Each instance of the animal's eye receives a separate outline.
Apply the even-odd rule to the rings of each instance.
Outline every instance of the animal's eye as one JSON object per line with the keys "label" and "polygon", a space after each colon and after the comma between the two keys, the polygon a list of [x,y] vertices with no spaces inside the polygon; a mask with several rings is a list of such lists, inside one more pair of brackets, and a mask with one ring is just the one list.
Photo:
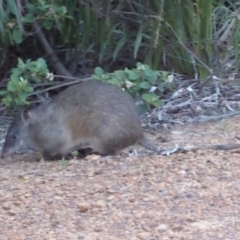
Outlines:
{"label": "animal's eye", "polygon": [[12,133],[12,138],[15,139],[17,138],[17,135],[13,134]]}

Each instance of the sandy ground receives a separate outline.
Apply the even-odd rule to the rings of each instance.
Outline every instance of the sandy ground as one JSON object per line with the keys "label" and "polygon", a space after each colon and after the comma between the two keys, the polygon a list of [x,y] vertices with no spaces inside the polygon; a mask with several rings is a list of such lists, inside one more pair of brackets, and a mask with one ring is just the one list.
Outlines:
{"label": "sandy ground", "polygon": [[[68,240],[162,240],[187,239],[201,240],[240,240],[240,150],[223,151],[201,150],[184,154],[174,154],[170,156],[146,155],[146,150],[138,146],[134,146],[140,156],[128,156],[127,149],[119,156],[103,158],[95,155],[91,155],[83,159],[68,161],[48,161],[42,162],[36,161],[36,154],[17,155],[10,159],[1,160],[0,177],[0,240]],[[174,133],[156,133],[147,135],[157,144],[166,147],[174,147],[175,143],[181,146],[193,146],[223,143],[238,143],[240,134],[240,116],[228,120],[183,127],[174,129]],[[167,140],[163,144],[159,140],[162,136]]]}

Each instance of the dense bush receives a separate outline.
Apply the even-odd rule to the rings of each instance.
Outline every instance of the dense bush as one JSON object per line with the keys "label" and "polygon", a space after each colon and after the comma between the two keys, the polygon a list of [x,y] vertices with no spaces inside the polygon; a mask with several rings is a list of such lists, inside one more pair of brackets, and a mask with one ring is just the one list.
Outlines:
{"label": "dense bush", "polygon": [[[95,67],[100,66],[104,71],[111,72],[118,69],[135,68],[137,62],[142,62],[154,70],[173,71],[202,79],[216,71],[215,76],[220,70],[230,51],[234,60],[232,64],[237,66],[239,58],[238,46],[239,42],[239,6],[232,1],[174,0],[170,1],[158,0],[149,1],[137,0],[110,1],[96,0],[57,0],[53,1],[41,0],[7,0],[1,2],[0,11],[0,36],[2,65],[8,62],[8,56],[9,46],[14,46],[14,49],[24,48],[29,51],[24,60],[31,59],[31,54],[38,52],[40,57],[46,58],[48,66],[55,72],[65,76],[75,75],[79,65],[86,65],[91,61]],[[35,38],[34,45],[29,48],[28,44],[30,38]],[[25,81],[32,81],[31,77]],[[40,49],[44,49],[45,55]]]}

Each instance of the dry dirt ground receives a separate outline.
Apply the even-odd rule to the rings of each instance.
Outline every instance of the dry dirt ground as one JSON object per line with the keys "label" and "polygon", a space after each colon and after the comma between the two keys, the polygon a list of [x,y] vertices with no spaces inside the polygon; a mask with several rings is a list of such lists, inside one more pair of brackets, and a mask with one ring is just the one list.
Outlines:
{"label": "dry dirt ground", "polygon": [[[170,156],[144,155],[147,151],[139,147],[134,147],[141,156],[128,156],[127,151],[123,152],[120,156],[104,158],[94,155],[79,160],[65,161],[35,161],[36,155],[32,153],[27,155],[18,155],[10,159],[1,160],[0,175],[0,240],[7,240],[101,240],[168,240],[172,239],[191,240],[240,240],[240,150],[223,151],[203,150],[181,154],[174,154]],[[160,144],[159,136],[164,136],[167,141],[161,144],[165,147],[173,147],[176,142],[180,146],[194,146],[221,143],[237,143],[240,135],[240,116],[226,120],[183,127],[174,129],[175,133],[147,134],[156,144]]]}

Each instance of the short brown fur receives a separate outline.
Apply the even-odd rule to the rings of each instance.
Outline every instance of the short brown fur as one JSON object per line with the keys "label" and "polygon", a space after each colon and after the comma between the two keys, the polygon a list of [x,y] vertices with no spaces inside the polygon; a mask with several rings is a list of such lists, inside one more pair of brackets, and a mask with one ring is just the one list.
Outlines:
{"label": "short brown fur", "polygon": [[42,149],[46,156],[57,154],[65,155],[76,149],[89,148],[102,155],[113,155],[127,147],[137,143],[150,150],[158,151],[156,147],[149,142],[144,136],[143,130],[140,119],[138,116],[135,105],[131,97],[120,88],[111,84],[95,81],[87,81],[71,86],[59,94],[48,103],[42,104],[34,109],[22,112],[13,122],[8,131],[2,152],[2,156],[8,156],[23,146],[27,146],[38,149]]}

